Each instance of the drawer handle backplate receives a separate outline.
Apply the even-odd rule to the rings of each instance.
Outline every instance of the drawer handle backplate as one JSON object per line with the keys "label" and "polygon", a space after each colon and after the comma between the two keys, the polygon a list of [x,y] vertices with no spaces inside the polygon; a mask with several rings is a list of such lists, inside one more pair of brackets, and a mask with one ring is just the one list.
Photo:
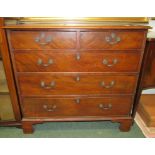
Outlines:
{"label": "drawer handle backplate", "polygon": [[43,60],[39,58],[37,62],[37,64],[41,66],[46,67],[51,66],[49,65],[53,64],[53,60],[52,59],[48,59],[48,62],[47,63],[43,63]]}
{"label": "drawer handle backplate", "polygon": [[41,81],[40,84],[41,88],[46,89],[53,89],[54,88],[56,84],[55,85],[55,81],[53,81],[49,84],[51,85],[46,85],[44,81]]}
{"label": "drawer handle backplate", "polygon": [[46,105],[43,105],[43,107],[46,111],[51,112],[53,112],[56,108],[58,106],[54,105],[50,106]]}
{"label": "drawer handle backplate", "polygon": [[106,36],[105,38],[106,42],[107,42],[112,45],[115,44],[116,44],[121,41],[121,38],[117,36],[116,35],[115,33],[111,33],[111,35],[110,36]]}
{"label": "drawer handle backplate", "polygon": [[35,42],[41,45],[45,45],[49,44],[52,40],[52,37],[50,36],[45,36],[45,33],[41,32],[43,33],[39,34],[41,35],[35,38]]}
{"label": "drawer handle backplate", "polygon": [[111,81],[109,85],[106,85],[104,81],[103,81],[99,84],[103,87],[109,89],[107,88],[111,88],[115,85],[115,81],[113,81],[115,80]]}
{"label": "drawer handle backplate", "polygon": [[102,63],[108,67],[111,67],[118,63],[118,59],[115,58],[115,60],[114,58],[112,62],[111,65],[107,59],[103,59]]}
{"label": "drawer handle backplate", "polygon": [[112,104],[108,103],[110,104],[99,104],[99,108],[103,110],[108,110],[112,108]]}

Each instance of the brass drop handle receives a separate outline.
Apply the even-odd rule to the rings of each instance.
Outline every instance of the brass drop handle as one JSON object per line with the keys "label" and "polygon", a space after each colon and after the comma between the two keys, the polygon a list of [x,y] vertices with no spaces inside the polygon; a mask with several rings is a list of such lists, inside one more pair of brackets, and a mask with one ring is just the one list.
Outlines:
{"label": "brass drop handle", "polygon": [[43,63],[43,60],[39,58],[37,62],[37,64],[41,66],[46,67],[51,66],[49,65],[53,64],[53,60],[52,59],[48,59],[48,62],[47,63]]}
{"label": "brass drop handle", "polygon": [[40,84],[41,88],[46,89],[53,89],[54,88],[56,84],[55,85],[55,81],[53,81],[49,84],[51,85],[46,85],[44,81],[41,81]]}
{"label": "brass drop handle", "polygon": [[52,36],[45,36],[45,33],[41,32],[43,33],[39,34],[41,35],[35,38],[35,42],[41,45],[45,45],[49,44],[52,40]]}
{"label": "brass drop handle", "polygon": [[111,81],[109,85],[106,85],[104,81],[103,80],[100,84],[100,86],[101,86],[107,89],[110,88],[111,88],[115,85],[115,81]]}
{"label": "brass drop handle", "polygon": [[78,98],[74,101],[78,104],[80,103],[80,98]]}
{"label": "brass drop handle", "polygon": [[111,33],[110,36],[106,36],[105,39],[107,43],[112,44],[110,45],[116,44],[121,41],[121,38],[116,35],[115,33]]}
{"label": "brass drop handle", "polygon": [[51,112],[53,112],[56,108],[58,106],[54,105],[50,106],[50,107],[47,105],[43,105],[43,107],[46,111]]}
{"label": "brass drop handle", "polygon": [[115,60],[114,58],[112,62],[111,65],[107,59],[103,59],[102,63],[108,67],[111,67],[118,63],[118,59],[115,58]]}
{"label": "brass drop handle", "polygon": [[108,110],[112,108],[112,104],[108,103],[110,104],[99,104],[99,108],[103,110]]}
{"label": "brass drop handle", "polygon": [[80,54],[78,52],[76,55],[76,59],[78,62],[81,58]]}

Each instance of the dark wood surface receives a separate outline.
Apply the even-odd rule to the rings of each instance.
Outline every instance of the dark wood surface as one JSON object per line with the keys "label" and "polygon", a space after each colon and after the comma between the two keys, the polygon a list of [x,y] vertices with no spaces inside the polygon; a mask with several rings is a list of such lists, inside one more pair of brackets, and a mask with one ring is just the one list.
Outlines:
{"label": "dark wood surface", "polygon": [[[144,36],[145,35],[144,31],[120,31],[122,30],[117,31],[111,30],[107,30],[109,31],[101,32],[81,32],[80,35],[80,44],[82,49],[106,49],[116,50],[135,49],[139,49],[143,48],[143,44]],[[115,34],[117,38],[118,36],[120,39],[120,41],[118,43],[110,45],[106,40],[106,37],[110,37],[112,40],[113,43],[115,39],[114,37],[113,40],[111,34]]]}
{"label": "dark wood surface", "polygon": [[4,126],[9,127],[7,126],[12,127],[19,127],[20,128],[22,124],[21,125],[21,121],[17,122],[19,121],[12,121],[6,120],[8,121],[0,121],[0,126]]}
{"label": "dark wood surface", "polygon": [[[121,123],[120,130],[125,131],[129,130],[133,122],[133,116],[131,115],[131,111],[135,111],[136,104],[137,104],[141,78],[140,78],[139,74],[141,70],[145,44],[146,39],[147,27],[141,26],[136,27],[124,26],[80,27],[50,27],[17,25],[18,26],[5,26],[2,28],[6,29],[7,36],[7,40],[9,44],[9,50],[11,58],[13,70],[14,72],[15,83],[17,87],[22,114],[22,124],[24,133],[29,133],[33,132],[33,124],[41,123],[49,121],[79,121],[110,120]],[[110,67],[104,66],[103,57],[108,60],[108,64],[113,64]],[[47,67],[46,65],[50,57],[52,57],[54,63]],[[80,97],[80,104],[74,103],[77,96]],[[36,64],[41,57],[43,67]],[[55,115],[46,110],[54,110],[58,109]],[[100,109],[103,108],[109,108],[109,104],[108,101],[111,101],[111,105],[110,109]],[[116,58],[118,59],[118,63],[112,62]],[[80,59],[75,56],[80,53]],[[48,117],[48,119],[42,118],[44,117]],[[100,94],[103,97],[99,98]],[[40,84],[44,81],[43,85]],[[56,104],[56,107],[52,104]],[[50,85],[52,81],[52,86]]]}
{"label": "dark wood surface", "polygon": [[145,73],[146,67],[148,65],[146,65],[148,62],[148,58],[147,60],[149,53],[148,49],[147,51],[146,48],[146,40],[143,44],[143,50],[144,52],[142,62],[140,71],[139,76],[138,82],[137,85],[137,89],[135,95],[135,100],[133,106],[134,107],[131,115],[133,118],[135,117],[139,103],[143,88],[143,81]]}
{"label": "dark wood surface", "polygon": [[[130,94],[135,93],[136,86],[137,80],[137,76],[131,75],[105,75],[94,73],[89,74],[75,73],[62,74],[42,73],[25,74],[27,73],[23,74],[18,74],[18,78],[19,84],[20,94],[23,96],[28,96],[35,95],[33,96],[48,95],[83,95],[90,94],[88,95],[101,94]],[[45,87],[51,87],[49,88],[45,88],[41,87],[41,84],[42,80],[45,84]],[[53,81],[55,84],[52,88],[50,85]],[[105,84],[105,86],[102,86],[103,81]],[[115,83],[111,86],[112,81],[113,82]],[[79,81],[77,81],[77,78],[79,78]]]}
{"label": "dark wood surface", "polygon": [[[76,32],[59,32],[55,31],[50,32],[46,31],[10,31],[9,38],[10,36],[11,47],[14,49],[74,49],[76,46]],[[50,40],[50,41],[46,43],[46,42],[49,38]],[[36,43],[36,39],[39,39],[38,43],[37,41]],[[44,43],[46,44],[43,44]]]}
{"label": "dark wood surface", "polygon": [[146,47],[145,49],[148,53],[146,60],[145,66],[143,67],[145,67],[143,75],[143,84],[142,88],[143,87],[142,89],[154,88],[155,86],[155,39],[148,39],[146,43]]}
{"label": "dark wood surface", "polygon": [[[137,51],[113,51],[115,52],[107,51],[81,51],[79,52],[66,50],[64,51],[38,51],[32,50],[34,51],[14,51],[15,63],[17,70],[17,72],[139,72],[139,66],[142,54],[141,52]],[[42,63],[38,64],[39,61],[42,61]],[[49,62],[51,59],[52,63],[50,64]],[[114,62],[117,61],[116,63]]]}
{"label": "dark wood surface", "polygon": [[[77,35],[76,31],[72,32],[61,32],[61,30],[60,30],[56,32],[36,31],[10,31],[9,38],[10,36],[11,47],[14,49],[72,49],[76,48],[76,35]],[[142,31],[139,32],[135,31],[124,31],[126,32],[118,30],[120,31],[112,30],[114,31],[92,32],[80,32],[79,36],[79,40],[80,48],[83,49],[108,49],[115,50],[120,49],[118,50],[133,49],[141,49],[143,44],[143,40],[145,33]],[[106,41],[106,37],[111,37],[112,33],[113,34],[120,38],[120,41],[116,44],[111,45]],[[41,43],[45,43],[47,38],[51,36],[51,41],[43,46]],[[38,38],[41,40],[38,42],[36,42],[36,38]],[[112,37],[112,41],[116,40]]]}
{"label": "dark wood surface", "polygon": [[24,98],[23,101],[23,105],[22,103],[24,116],[26,118],[39,118],[46,117],[51,118],[49,117],[66,116],[73,116],[71,117],[78,116],[128,116],[130,112],[132,103],[133,101],[133,97],[131,96],[112,96],[108,97],[92,97],[62,98]]}

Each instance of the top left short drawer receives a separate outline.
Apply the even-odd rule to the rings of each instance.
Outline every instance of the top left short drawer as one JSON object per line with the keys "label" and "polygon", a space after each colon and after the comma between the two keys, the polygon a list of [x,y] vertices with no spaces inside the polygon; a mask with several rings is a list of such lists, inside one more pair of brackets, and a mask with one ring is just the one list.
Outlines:
{"label": "top left short drawer", "polygon": [[8,36],[11,49],[17,49],[15,50],[26,49],[72,49],[76,48],[76,32],[74,31],[22,31],[10,30],[12,31],[8,31]]}

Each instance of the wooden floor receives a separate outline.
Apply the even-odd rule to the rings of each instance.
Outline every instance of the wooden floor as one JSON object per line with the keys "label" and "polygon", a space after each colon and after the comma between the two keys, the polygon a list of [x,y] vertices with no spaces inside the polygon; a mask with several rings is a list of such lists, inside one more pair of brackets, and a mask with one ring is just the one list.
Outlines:
{"label": "wooden floor", "polygon": [[141,97],[139,105],[137,114],[136,115],[135,120],[137,124],[140,128],[145,136],[149,138],[151,138],[155,137],[155,94],[143,94]]}
{"label": "wooden floor", "polygon": [[144,94],[146,95],[142,95],[140,101],[138,109],[138,112],[141,117],[145,123],[148,127],[155,127],[155,94]]}
{"label": "wooden floor", "polygon": [[135,119],[136,124],[137,124],[145,136],[145,137],[150,138],[155,138],[155,127],[148,127],[143,120],[139,114],[137,112]]}

